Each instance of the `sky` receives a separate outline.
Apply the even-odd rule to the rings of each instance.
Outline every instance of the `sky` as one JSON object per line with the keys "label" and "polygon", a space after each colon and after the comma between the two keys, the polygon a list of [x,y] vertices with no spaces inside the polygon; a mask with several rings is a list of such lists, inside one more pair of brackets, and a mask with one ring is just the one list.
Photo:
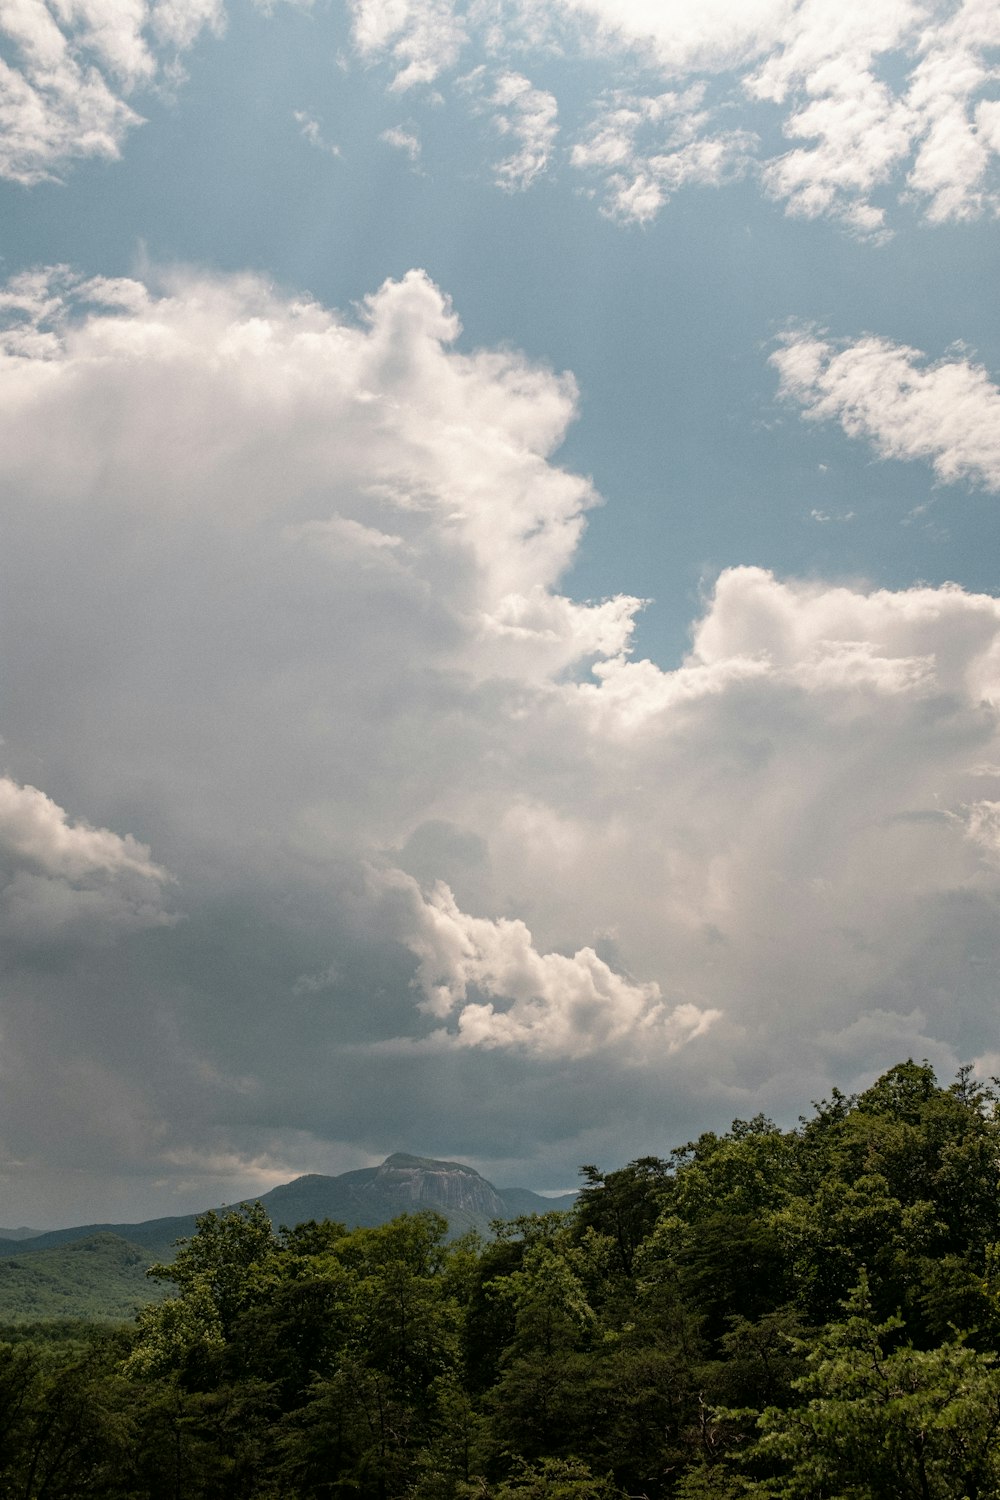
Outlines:
{"label": "sky", "polygon": [[39,1227],[182,1213],[256,1194],[305,1172],[340,1173],[402,1150],[470,1162],[501,1187],[570,1188],[583,1161],[610,1168],[762,1111],[787,1127],[836,1086],[850,1093],[905,1057],[1000,1074],[1000,520],[1000,12],[989,0],[12,0],[0,4],[0,1224]]}

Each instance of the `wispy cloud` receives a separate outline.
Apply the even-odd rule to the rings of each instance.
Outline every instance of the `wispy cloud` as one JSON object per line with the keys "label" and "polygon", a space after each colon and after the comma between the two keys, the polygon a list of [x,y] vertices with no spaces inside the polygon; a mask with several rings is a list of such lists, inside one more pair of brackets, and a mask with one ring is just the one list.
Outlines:
{"label": "wispy cloud", "polygon": [[515,150],[494,165],[495,179],[498,185],[509,191],[523,190],[532,184],[548,167],[558,132],[556,99],[551,93],[534,87],[521,73],[507,71],[498,75],[489,101],[494,110],[493,121],[499,132],[513,141]]}
{"label": "wispy cloud", "polygon": [[429,84],[456,65],[468,37],[465,19],[452,0],[377,0],[349,0],[355,45],[363,56],[389,55],[395,70],[391,85],[393,91],[402,92],[415,86]]}
{"label": "wispy cloud", "polygon": [[388,145],[408,156],[412,163],[419,159],[421,152],[421,143],[419,138],[416,134],[401,127],[391,127],[380,133],[379,139]]}
{"label": "wispy cloud", "polygon": [[336,158],[341,157],[342,153],[339,146],[326,140],[323,134],[319,121],[305,111],[295,111],[293,117],[299,126],[302,137],[311,145],[317,149]]}
{"label": "wispy cloud", "polygon": [[705,106],[705,85],[699,83],[684,91],[645,96],[616,93],[601,99],[595,117],[584,136],[571,147],[570,164],[603,182],[603,209],[612,217],[640,224],[652,220],[674,192],[690,183],[713,187],[742,174],[748,166],[755,142],[750,134],[741,130],[717,131],[711,112]]}

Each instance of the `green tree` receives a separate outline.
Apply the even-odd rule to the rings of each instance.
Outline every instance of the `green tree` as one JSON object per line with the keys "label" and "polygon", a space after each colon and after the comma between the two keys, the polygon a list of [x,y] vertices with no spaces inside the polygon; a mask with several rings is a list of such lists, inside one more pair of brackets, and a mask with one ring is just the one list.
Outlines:
{"label": "green tree", "polygon": [[150,1277],[175,1283],[182,1297],[191,1292],[207,1293],[214,1307],[223,1335],[227,1337],[235,1319],[253,1300],[276,1272],[281,1246],[265,1208],[258,1202],[220,1214],[214,1210],[198,1217],[196,1235],[181,1243],[173,1262],[153,1264],[147,1272]]}
{"label": "green tree", "polygon": [[925,1351],[899,1340],[903,1320],[897,1317],[875,1321],[866,1283],[862,1281],[848,1302],[845,1319],[826,1328],[808,1352],[809,1372],[795,1383],[806,1401],[791,1408],[769,1407],[760,1418],[760,1437],[753,1452],[753,1463],[774,1466],[778,1473],[761,1481],[752,1493],[792,1500],[912,1500],[994,1500],[1000,1492],[1000,1374],[994,1356],[975,1351],[959,1338]]}
{"label": "green tree", "polygon": [[576,1216],[580,1230],[592,1229],[609,1239],[614,1246],[618,1267],[625,1277],[632,1276],[635,1253],[668,1202],[670,1182],[670,1164],[655,1156],[641,1157],[620,1170],[604,1173],[592,1164],[582,1166],[580,1171],[585,1183],[576,1206]]}
{"label": "green tree", "polygon": [[94,1340],[81,1357],[60,1358],[58,1352],[0,1345],[0,1494],[7,1500],[72,1500],[87,1495],[114,1495],[127,1463],[133,1434],[122,1381],[113,1368],[117,1352],[102,1340]]}

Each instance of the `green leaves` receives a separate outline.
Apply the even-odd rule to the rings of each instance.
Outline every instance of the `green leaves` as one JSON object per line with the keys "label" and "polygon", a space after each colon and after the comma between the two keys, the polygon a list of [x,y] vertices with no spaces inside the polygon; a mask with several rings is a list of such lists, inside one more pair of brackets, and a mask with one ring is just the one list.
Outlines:
{"label": "green leaves", "polygon": [[81,1346],[0,1349],[0,1500],[314,1500],[709,1500],[1000,1500],[1000,1207],[997,1190],[1000,1139],[993,1097],[966,1078],[942,1090],[927,1065],[904,1063],[855,1101],[838,1094],[795,1130],[783,1132],[763,1116],[703,1136],[664,1159],[646,1156],[612,1173],[590,1167],[577,1213],[527,1216],[499,1228],[493,1241],[445,1242],[445,1220],[423,1212],[371,1229],[312,1223],[275,1233],[261,1207],[204,1216],[172,1265],[153,1268],[175,1294],[139,1315],[129,1349],[95,1364]]}
{"label": "green leaves", "polygon": [[806,1400],[788,1409],[768,1408],[759,1419],[761,1435],[753,1455],[755,1462],[775,1465],[780,1472],[755,1491],[770,1496],[812,1500],[834,1495],[852,1500],[911,1500],[952,1500],[1000,1493],[1000,1377],[994,1356],[975,1351],[959,1338],[926,1351],[898,1341],[904,1323],[900,1317],[874,1322],[866,1281],[861,1282],[846,1307],[847,1318],[826,1328],[808,1353],[810,1371],[795,1384]]}
{"label": "green leaves", "polygon": [[228,1334],[237,1315],[247,1308],[273,1280],[277,1270],[281,1243],[273,1231],[268,1213],[259,1202],[221,1214],[213,1211],[200,1216],[197,1221],[197,1233],[182,1245],[172,1263],[153,1265],[148,1272],[151,1277],[175,1282],[183,1296],[196,1290],[210,1298],[224,1333]]}

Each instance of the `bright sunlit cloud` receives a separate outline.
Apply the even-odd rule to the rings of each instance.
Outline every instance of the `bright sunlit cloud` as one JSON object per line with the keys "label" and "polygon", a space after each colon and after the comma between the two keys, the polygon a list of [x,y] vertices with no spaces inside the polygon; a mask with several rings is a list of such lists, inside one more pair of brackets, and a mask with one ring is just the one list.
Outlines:
{"label": "bright sunlit cloud", "polygon": [[[780,579],[760,567],[727,569],[704,602],[685,662],[668,669],[629,654],[638,599],[574,602],[559,587],[596,498],[590,483],[553,461],[577,405],[574,383],[510,350],[457,351],[458,315],[423,272],[383,285],[349,318],[246,277],[171,275],[159,286],[78,280],[65,270],[16,282],[7,293],[9,351],[0,365],[0,457],[21,504],[9,517],[4,563],[11,701],[0,840],[19,866],[6,899],[23,922],[23,868],[126,905],[134,963],[142,964],[143,922],[162,932],[165,867],[175,876],[169,946],[148,954],[147,1001],[116,1064],[159,1131],[149,1148],[161,1174],[238,1115],[248,1131],[275,1117],[299,1132],[377,1134],[385,1099],[364,1082],[395,1066],[398,1107],[424,1111],[438,1067],[489,1056],[519,1094],[520,1149],[545,1129],[546,1067],[599,1060],[603,1079],[560,1107],[563,1138],[582,1131],[629,1076],[640,1121],[667,1082],[683,1098],[692,1067],[707,1099],[842,1070],[864,1070],[872,1009],[896,1016],[893,1044],[956,1058],[986,1046],[986,969],[951,972],[956,944],[997,959],[996,794],[982,767],[1000,764],[1000,603],[957,587],[883,590]],[[109,1001],[108,965],[67,929],[59,954],[68,989],[46,1009],[47,1058],[72,1055],[81,1013]],[[181,1005],[150,1082],[147,1031],[202,951],[206,910],[231,913],[209,1012]],[[54,660],[75,639],[62,690],[33,701],[28,687],[39,649]],[[17,778],[37,747],[82,822]],[[342,1052],[356,1083],[331,1107],[325,1072]],[[131,1152],[75,1123],[75,1154]],[[9,1029],[17,1056],[35,1056],[30,1008]],[[259,996],[251,1046],[237,1039],[248,987]],[[248,923],[271,934],[264,974],[245,933]],[[61,585],[44,604],[26,582],[44,567]],[[109,829],[129,827],[140,787],[145,845]],[[37,982],[8,957],[11,994]],[[183,1117],[166,1111],[160,1093],[185,1097]],[[819,349],[808,390],[834,357]],[[954,995],[947,1013],[935,1007],[943,983]]]}

